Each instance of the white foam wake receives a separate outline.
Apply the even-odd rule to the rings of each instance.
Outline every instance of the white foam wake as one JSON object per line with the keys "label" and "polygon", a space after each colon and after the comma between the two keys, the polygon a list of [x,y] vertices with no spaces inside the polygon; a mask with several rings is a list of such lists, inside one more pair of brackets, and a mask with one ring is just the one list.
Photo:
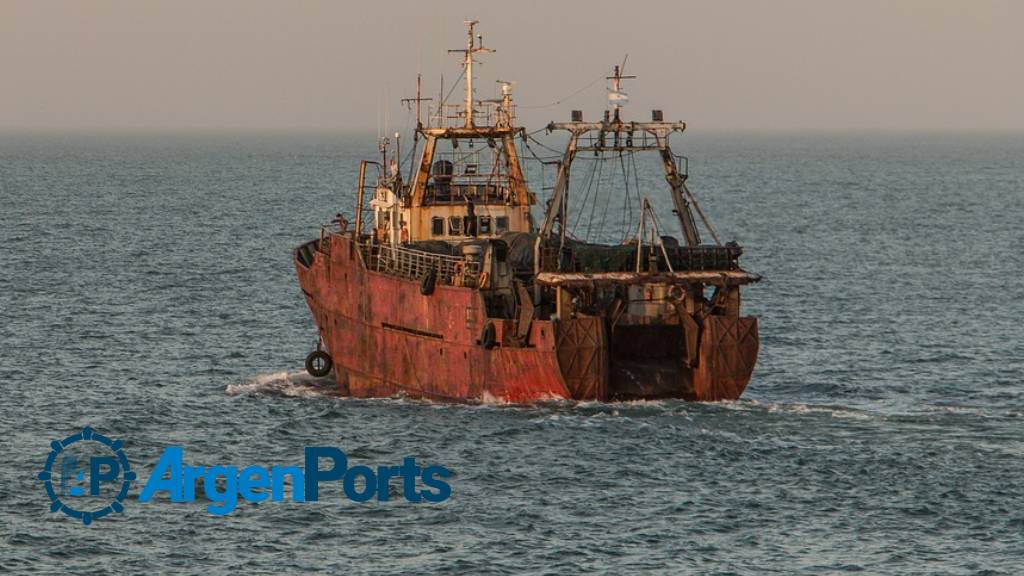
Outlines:
{"label": "white foam wake", "polygon": [[334,378],[330,376],[322,378],[314,378],[304,371],[282,371],[257,375],[247,382],[227,384],[225,392],[229,395],[266,395],[292,397],[314,397],[337,396],[339,392]]}

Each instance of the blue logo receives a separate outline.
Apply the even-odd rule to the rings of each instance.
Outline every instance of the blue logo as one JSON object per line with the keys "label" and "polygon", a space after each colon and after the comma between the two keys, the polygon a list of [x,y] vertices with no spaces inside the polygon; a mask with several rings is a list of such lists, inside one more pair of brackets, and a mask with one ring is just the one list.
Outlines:
{"label": "blue logo", "polygon": [[[85,525],[114,512],[122,513],[124,500],[136,475],[130,468],[121,440],[113,440],[86,427],[82,431],[60,440],[51,442],[51,451],[38,478],[43,481],[45,490],[51,502],[50,512],[60,511],[73,518],[80,519]],[[59,461],[57,487],[54,486],[54,469]]]}
{"label": "blue logo", "polygon": [[[139,502],[149,502],[157,493],[166,492],[172,502],[192,502],[196,500],[197,485],[201,485],[205,496],[211,503],[206,508],[211,515],[230,515],[241,501],[256,503],[265,501],[280,502],[288,499],[286,487],[291,486],[291,501],[298,502],[319,502],[321,484],[339,483],[344,498],[356,503],[389,501],[392,487],[408,502],[443,502],[451,496],[451,486],[446,480],[452,473],[443,466],[420,466],[413,456],[405,457],[401,465],[379,466],[375,469],[364,465],[349,466],[347,455],[339,448],[327,446],[306,447],[304,451],[304,466],[275,466],[268,468],[256,465],[240,468],[236,466],[191,466],[184,464],[184,449],[173,445],[165,449],[139,496]],[[329,467],[320,467],[321,461],[328,461]]]}
{"label": "blue logo", "polygon": [[[194,503],[200,490],[210,503],[206,507],[210,515],[230,515],[242,501],[251,503],[291,501],[297,503],[320,501],[322,486],[339,493],[347,500],[356,503],[389,501],[393,493],[411,503],[439,503],[448,499],[453,491],[447,479],[453,474],[443,466],[422,466],[411,456],[405,457],[400,464],[385,466],[350,465],[347,455],[339,448],[328,446],[305,447],[302,466],[195,466],[186,464],[184,448],[170,445],[164,451],[145,482],[137,501],[148,504],[157,494],[166,493],[172,503]],[[123,513],[125,499],[136,475],[131,469],[121,440],[113,440],[85,426],[82,431],[51,443],[51,451],[38,478],[42,480],[53,512],[59,511],[88,525],[114,512]]]}

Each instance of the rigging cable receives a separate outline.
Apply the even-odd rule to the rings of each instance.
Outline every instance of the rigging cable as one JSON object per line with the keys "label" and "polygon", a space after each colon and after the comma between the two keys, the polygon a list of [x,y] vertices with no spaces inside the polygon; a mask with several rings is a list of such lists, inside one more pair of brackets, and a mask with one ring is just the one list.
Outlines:
{"label": "rigging cable", "polygon": [[587,225],[587,230],[586,241],[589,242],[594,225],[596,208],[601,188],[601,178],[602,180],[604,162],[596,162],[597,172],[597,181],[594,196],[594,200],[591,206],[591,211]]}
{"label": "rigging cable", "polygon": [[[612,191],[614,183],[611,172],[609,178],[610,182],[604,210],[601,215],[601,224],[598,231],[604,231],[608,220],[612,195]],[[598,238],[598,241],[603,241],[603,238]],[[621,157],[621,150],[618,155]]]}
{"label": "rigging cable", "polygon": [[[457,87],[465,75],[465,66],[460,74],[460,75],[452,85],[452,87],[439,104],[439,106],[444,106],[444,105]],[[443,117],[443,111],[442,114]]]}
{"label": "rigging cable", "polygon": [[631,161],[634,180],[634,189],[640,211],[640,219],[644,218],[643,209],[643,199],[640,192],[640,182],[638,173],[635,153],[631,153]]}
{"label": "rigging cable", "polygon": [[[573,225],[570,231],[574,236],[577,228],[582,220],[582,215],[588,200],[592,191],[593,179],[598,164],[591,164],[591,170],[588,175],[585,186],[585,192],[578,208],[576,216],[573,221]],[[566,189],[566,193],[570,192]]]}
{"label": "rigging cable", "polygon": [[539,156],[533,149],[528,142],[524,143],[526,148],[535,161],[539,162],[543,165],[549,165],[561,163],[558,157],[551,157],[547,160]]}
{"label": "rigging cable", "polygon": [[555,154],[559,157],[561,157],[563,153],[560,151],[552,148],[546,145],[542,142],[533,137],[532,134],[537,133],[535,132],[527,135],[529,140],[531,140],[536,144],[541,147]]}
{"label": "rigging cable", "polygon": [[599,81],[603,79],[606,79],[609,71],[605,70],[596,78],[586,85],[572,93],[564,97],[549,104],[541,105],[520,105],[519,108],[528,109],[537,109],[548,108],[560,104],[564,101],[572,98],[584,91],[590,88]]}
{"label": "rigging cable", "polygon": [[[624,200],[624,205],[622,213],[621,229],[623,235],[620,240],[620,244],[626,240],[627,228],[628,224],[631,220],[631,208],[629,184],[629,177],[624,156],[620,151],[619,157],[625,189]],[[632,151],[628,153],[632,156]]]}

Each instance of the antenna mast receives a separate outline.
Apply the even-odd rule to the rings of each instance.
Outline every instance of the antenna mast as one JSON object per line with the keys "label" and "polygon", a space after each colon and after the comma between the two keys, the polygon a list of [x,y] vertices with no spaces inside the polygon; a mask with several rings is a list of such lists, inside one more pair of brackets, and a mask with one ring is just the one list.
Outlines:
{"label": "antenna mast", "polygon": [[468,20],[464,22],[468,27],[467,49],[456,49],[447,51],[450,53],[464,53],[464,60],[466,93],[465,100],[465,112],[466,116],[465,127],[470,128],[474,128],[473,113],[473,55],[476,53],[491,53],[495,50],[483,47],[482,35],[474,36],[474,28],[478,21],[474,20],[470,21]]}
{"label": "antenna mast", "polygon": [[621,90],[621,81],[624,79],[635,79],[636,75],[623,75],[628,57],[628,53],[624,58],[622,65],[615,65],[613,75],[605,78],[612,81],[612,89],[608,96],[609,102],[611,102],[614,112],[614,118],[617,122],[620,118],[620,111],[624,104],[628,102],[628,94]]}
{"label": "antenna mast", "polygon": [[416,87],[416,98],[404,98],[400,101],[410,109],[415,102],[416,110],[416,122],[417,130],[422,130],[423,126],[421,120],[421,103],[427,101],[431,101],[433,98],[421,98],[421,74],[417,74]]}

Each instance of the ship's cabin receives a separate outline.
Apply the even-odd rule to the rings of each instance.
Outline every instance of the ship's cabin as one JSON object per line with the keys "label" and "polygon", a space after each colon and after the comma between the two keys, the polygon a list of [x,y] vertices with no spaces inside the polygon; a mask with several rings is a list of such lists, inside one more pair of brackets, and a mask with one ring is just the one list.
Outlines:
{"label": "ship's cabin", "polygon": [[528,224],[519,217],[522,213],[515,205],[516,197],[505,151],[500,139],[438,139],[433,153],[429,176],[426,180],[419,209],[421,226],[417,239],[461,241],[468,237],[498,237],[507,231],[529,231]]}
{"label": "ship's cabin", "polygon": [[535,199],[526,189],[511,131],[506,130],[487,136],[455,138],[442,133],[436,137],[427,135],[418,173],[409,185],[395,185],[394,180],[380,183],[370,204],[378,240],[404,244],[425,241],[440,241],[458,243],[475,238],[499,238],[507,232],[529,232],[531,228],[530,204]]}

